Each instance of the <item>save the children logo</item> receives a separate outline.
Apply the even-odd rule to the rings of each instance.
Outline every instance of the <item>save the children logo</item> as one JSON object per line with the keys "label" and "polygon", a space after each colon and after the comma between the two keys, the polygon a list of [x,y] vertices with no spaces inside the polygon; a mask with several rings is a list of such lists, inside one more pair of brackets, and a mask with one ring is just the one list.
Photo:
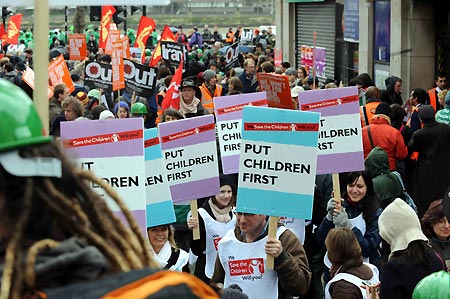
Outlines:
{"label": "save the children logo", "polygon": [[232,276],[241,276],[243,280],[248,280],[252,281],[261,279],[265,271],[264,266],[264,262],[263,258],[250,258],[252,259],[236,260],[230,260],[228,263],[230,274]]}
{"label": "save the children logo", "polygon": [[69,148],[85,146],[89,146],[107,143],[125,141],[133,140],[143,138],[143,130],[130,130],[132,131],[127,131],[110,134],[99,135],[82,137],[70,139],[63,140],[63,144],[65,148]]}

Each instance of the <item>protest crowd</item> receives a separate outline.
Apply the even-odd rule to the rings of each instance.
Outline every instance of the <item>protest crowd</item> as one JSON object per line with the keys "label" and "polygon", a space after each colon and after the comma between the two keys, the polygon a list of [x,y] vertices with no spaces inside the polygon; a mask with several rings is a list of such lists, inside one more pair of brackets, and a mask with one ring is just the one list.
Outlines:
{"label": "protest crowd", "polygon": [[[447,74],[436,74],[434,88],[427,90],[418,86],[410,91],[402,91],[402,79],[393,75],[386,79],[386,89],[378,88],[368,74],[359,74],[346,86],[329,78],[319,78],[312,69],[277,57],[275,35],[269,26],[268,30],[232,28],[222,37],[216,25],[210,32],[208,25],[187,30],[181,26],[159,28],[144,16],[137,31],[122,32],[107,24],[106,30],[89,25],[83,34],[53,30],[49,34],[49,84],[48,89],[49,131],[45,132],[33,105],[33,34],[31,28],[19,33],[15,40],[4,37],[0,61],[0,210],[1,277],[0,298],[117,298],[135,288],[138,298],[160,298],[165,293],[153,285],[159,283],[172,298],[337,298],[449,298],[450,288],[450,97]],[[271,164],[264,160],[242,160],[249,173],[225,171],[225,151],[269,155],[275,147],[243,145],[238,127],[220,120],[220,115],[237,106],[218,106],[216,99],[251,101],[257,107],[263,98],[268,107],[307,111],[309,95],[319,97],[327,92],[337,94],[322,103],[330,103],[338,97],[337,107],[353,102],[357,108],[357,128],[328,127],[320,133],[317,151],[331,151],[344,138],[354,138],[360,146],[362,168],[337,171],[337,185],[331,172],[313,172],[311,215],[305,219],[279,216],[275,237],[269,237],[269,215],[239,210],[240,191],[249,184],[276,185],[283,177],[274,175],[278,170],[293,175],[310,173],[309,165],[286,161],[287,157],[279,157]],[[169,182],[187,180],[199,166],[217,168],[217,192],[201,197],[185,197],[197,191],[191,185],[177,191],[184,194],[184,201],[173,204],[174,222],[146,224],[143,233],[131,210],[114,188],[134,183],[124,177],[101,180],[85,169],[76,168],[63,147],[74,148],[78,139],[75,123],[86,123],[93,135],[98,126],[130,119],[142,119],[144,129],[158,128],[165,160],[187,155],[189,146],[169,152],[163,140],[176,134],[168,129],[182,122],[203,120],[210,117],[214,130],[202,122],[193,134],[214,131],[212,143],[217,152],[209,155],[197,146],[203,156],[176,160],[165,165]],[[109,201],[95,192],[100,186],[120,209],[112,210]],[[159,269],[189,273],[194,276],[164,276]],[[273,169],[272,175],[259,175],[258,170]],[[273,269],[265,265],[268,256],[273,258]],[[352,95],[339,96],[340,90],[351,90]],[[123,214],[124,223],[116,217],[116,210]],[[331,119],[320,119],[320,128]],[[219,138],[230,142],[219,146]],[[206,192],[207,183],[197,186]],[[196,200],[198,210],[188,203]],[[143,30],[149,23],[152,30]],[[197,229],[200,237],[192,236]]]}

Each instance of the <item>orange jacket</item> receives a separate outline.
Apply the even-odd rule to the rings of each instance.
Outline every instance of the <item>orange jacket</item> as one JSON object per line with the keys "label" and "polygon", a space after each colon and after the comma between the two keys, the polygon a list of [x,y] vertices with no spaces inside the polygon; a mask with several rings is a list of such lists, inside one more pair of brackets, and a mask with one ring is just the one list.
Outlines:
{"label": "orange jacket", "polygon": [[234,39],[234,34],[235,36],[234,32],[228,32],[227,31],[226,38],[225,42],[228,43],[233,43]]}
{"label": "orange jacket", "polygon": [[[408,153],[407,145],[406,147],[403,137],[400,131],[391,126],[387,119],[380,117],[376,117],[372,119],[372,123],[370,126],[370,132],[373,140],[374,146],[378,146],[382,148],[386,151],[389,160],[390,170],[392,171],[396,169],[396,160],[401,160],[405,159]],[[368,134],[368,125],[362,129],[364,157],[365,159],[368,156],[373,147],[371,146],[370,141]]]}
{"label": "orange jacket", "polygon": [[211,94],[207,87],[205,83],[204,83],[200,86],[201,94],[202,92],[202,97],[201,101],[202,105],[210,114],[214,113],[214,106],[213,97],[217,97],[222,95],[222,91],[223,89],[221,85],[216,84],[216,89],[215,87],[214,95],[211,95]]}
{"label": "orange jacket", "polygon": [[[361,106],[360,109],[361,126],[363,127],[367,125],[370,125],[372,121],[372,118],[375,114],[376,107],[382,102],[370,102],[363,106]],[[364,114],[364,107],[365,107],[365,113],[366,111],[367,120]]]}
{"label": "orange jacket", "polygon": [[436,93],[436,88],[431,88],[433,89],[429,89],[427,92],[429,96],[430,101],[430,105],[434,108],[435,112],[438,110],[436,110],[439,104],[438,101]]}
{"label": "orange jacket", "polygon": [[[161,116],[162,118],[163,111],[162,106],[160,104],[164,98],[166,93],[164,90],[160,92],[156,95],[156,100],[158,108],[157,113],[157,117],[155,123],[157,124],[161,122],[162,121]],[[161,100],[161,101],[158,100],[162,99]]]}

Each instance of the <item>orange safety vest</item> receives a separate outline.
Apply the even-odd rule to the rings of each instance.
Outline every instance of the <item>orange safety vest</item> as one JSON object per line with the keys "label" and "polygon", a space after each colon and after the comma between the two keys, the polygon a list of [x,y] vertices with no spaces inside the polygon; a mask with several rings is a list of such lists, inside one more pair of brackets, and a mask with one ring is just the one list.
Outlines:
{"label": "orange safety vest", "polygon": [[227,31],[226,38],[225,42],[228,43],[233,43],[234,39],[234,34],[235,36],[234,32],[228,32]]}
{"label": "orange safety vest", "polygon": [[411,119],[414,112],[418,113],[419,109],[418,107],[414,106],[412,106],[411,114],[410,115],[406,123],[406,126],[410,127]]}
{"label": "orange safety vest", "polygon": [[215,87],[214,95],[211,95],[211,94],[207,87],[205,83],[204,83],[200,86],[201,94],[202,92],[202,97],[201,102],[203,107],[211,114],[214,112],[214,106],[213,97],[217,97],[222,95],[222,89],[223,89],[221,85],[216,84],[216,89]]}
{"label": "orange safety vest", "polygon": [[436,88],[431,88],[433,89],[429,89],[427,92],[429,96],[430,102],[430,104],[434,109],[436,113],[437,106],[438,105],[437,101]]}
{"label": "orange safety vest", "polygon": [[[365,105],[366,106],[361,106],[360,109],[361,126],[363,127],[367,125],[370,125],[372,121],[372,118],[375,114],[376,107],[382,102],[370,102]],[[364,114],[364,107],[365,109],[366,114]],[[367,115],[367,120],[366,118]]]}
{"label": "orange safety vest", "polygon": [[163,100],[167,92],[165,92],[164,90],[160,92],[156,95],[156,100],[158,108],[157,113],[157,117],[155,122],[156,124],[160,123],[162,119],[161,118],[164,111],[163,111],[162,107],[159,103],[158,97],[162,97]]}

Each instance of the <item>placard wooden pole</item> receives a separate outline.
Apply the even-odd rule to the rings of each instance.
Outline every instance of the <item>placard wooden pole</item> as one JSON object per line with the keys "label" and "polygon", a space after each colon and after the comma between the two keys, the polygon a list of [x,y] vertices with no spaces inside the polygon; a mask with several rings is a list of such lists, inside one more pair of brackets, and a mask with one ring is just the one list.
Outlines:
{"label": "placard wooden pole", "polygon": [[136,101],[136,93],[137,92],[133,91],[131,99],[131,105],[133,105]]}
{"label": "placard wooden pole", "polygon": [[[269,216],[268,238],[269,239],[276,239],[276,234],[278,222],[278,217],[276,216]],[[272,255],[268,254],[266,256],[266,268],[269,269],[273,269],[274,267],[274,258]]]}
{"label": "placard wooden pole", "polygon": [[49,102],[47,97],[48,75],[49,51],[48,41],[49,25],[49,9],[48,0],[34,0],[34,52],[33,57],[35,74],[34,78],[35,87],[33,93],[33,99],[38,113],[42,122],[43,128],[47,134],[49,130]]}
{"label": "placard wooden pole", "polygon": [[[192,200],[190,201],[191,213],[192,217],[198,220],[198,211],[197,200]],[[200,234],[199,227],[197,227],[192,230],[193,236],[193,240],[197,240],[200,239]]]}
{"label": "placard wooden pole", "polygon": [[337,204],[336,209],[340,210],[341,201],[340,184],[339,177],[339,173],[334,173],[332,174],[333,188],[333,192],[334,196],[333,197],[336,203]]}

